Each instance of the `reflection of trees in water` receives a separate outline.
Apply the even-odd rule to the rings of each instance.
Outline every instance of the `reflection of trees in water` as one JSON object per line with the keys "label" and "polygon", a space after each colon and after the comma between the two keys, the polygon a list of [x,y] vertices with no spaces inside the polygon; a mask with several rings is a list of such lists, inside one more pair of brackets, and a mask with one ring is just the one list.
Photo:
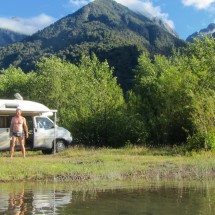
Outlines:
{"label": "reflection of trees in water", "polygon": [[[202,186],[198,184],[197,186],[191,185],[185,186],[184,183],[172,186],[158,184],[160,185],[148,185],[121,187],[116,188],[116,186],[112,188],[104,186],[104,188],[90,188],[87,186],[82,188],[76,189],[76,186],[64,183],[67,185],[63,186],[56,184],[31,184],[31,186],[14,186],[2,189],[5,186],[0,184],[0,214],[23,215],[29,215],[44,214],[48,215],[67,214],[103,214],[107,211],[107,214],[131,214],[135,211],[139,214],[150,214],[148,213],[164,215],[172,214],[172,208],[178,208],[173,214],[205,214],[202,212],[207,211],[209,215],[215,214],[215,186]],[[160,210],[165,207],[165,211]]]}
{"label": "reflection of trees in water", "polygon": [[177,215],[186,214],[205,214],[204,211],[208,211],[207,215],[214,215],[215,213],[215,190],[214,188],[203,186],[200,184],[196,185],[188,185],[182,184],[168,186],[164,185],[148,185],[131,188],[133,187],[118,189],[95,189],[73,192],[72,204],[62,209],[62,214],[76,214],[77,210],[79,214],[112,214],[134,214],[134,210],[136,214],[153,214],[168,215],[173,213]]}
{"label": "reflection of trees in water", "polygon": [[34,210],[33,212],[35,213],[32,214],[58,214],[57,212],[58,208],[59,208],[71,203],[72,195],[72,191],[67,191],[63,190],[61,191],[54,188],[50,190],[37,189],[37,190],[33,192],[33,196],[34,198],[32,204]]}

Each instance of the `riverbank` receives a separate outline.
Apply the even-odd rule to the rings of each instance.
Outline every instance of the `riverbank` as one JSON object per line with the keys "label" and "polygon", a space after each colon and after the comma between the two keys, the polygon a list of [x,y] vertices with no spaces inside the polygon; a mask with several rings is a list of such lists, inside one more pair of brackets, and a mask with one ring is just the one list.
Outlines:
{"label": "riverbank", "polygon": [[44,155],[39,152],[27,152],[27,156],[24,160],[22,157],[21,152],[15,152],[15,156],[11,159],[8,152],[2,152],[0,155],[0,182],[21,181],[82,181],[113,180],[121,180],[129,178],[158,179],[177,179],[175,180],[186,179],[197,180],[210,179],[215,177],[215,152],[202,152],[182,155],[177,149],[151,149],[143,147],[128,147],[121,149],[109,149],[105,148],[99,149],[89,149],[77,147],[73,147],[55,155]]}

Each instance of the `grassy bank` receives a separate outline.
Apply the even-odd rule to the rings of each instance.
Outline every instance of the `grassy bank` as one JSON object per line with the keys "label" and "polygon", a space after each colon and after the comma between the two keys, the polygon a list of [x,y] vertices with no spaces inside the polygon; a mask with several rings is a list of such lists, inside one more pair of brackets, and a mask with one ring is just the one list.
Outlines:
{"label": "grassy bank", "polygon": [[74,147],[54,155],[43,155],[38,152],[27,152],[27,158],[23,159],[20,152],[15,152],[14,158],[10,159],[8,152],[0,153],[0,181],[25,180],[23,181],[44,180],[54,180],[58,181],[65,180],[75,180],[73,181],[82,180],[121,180],[127,178],[161,179],[184,179],[207,179],[215,177],[215,153],[211,152],[202,152],[184,155],[182,155],[179,151],[167,148],[159,149],[150,149],[143,147],[128,147],[121,149],[108,149],[104,148],[100,149],[90,149]]}

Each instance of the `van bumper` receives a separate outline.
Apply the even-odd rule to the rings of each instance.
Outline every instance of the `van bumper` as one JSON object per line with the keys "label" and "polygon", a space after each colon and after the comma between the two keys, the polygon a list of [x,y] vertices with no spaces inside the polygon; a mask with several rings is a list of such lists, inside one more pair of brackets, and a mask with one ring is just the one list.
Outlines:
{"label": "van bumper", "polygon": [[66,141],[68,145],[71,145],[73,138],[71,137],[67,137],[69,138],[65,138],[65,142]]}

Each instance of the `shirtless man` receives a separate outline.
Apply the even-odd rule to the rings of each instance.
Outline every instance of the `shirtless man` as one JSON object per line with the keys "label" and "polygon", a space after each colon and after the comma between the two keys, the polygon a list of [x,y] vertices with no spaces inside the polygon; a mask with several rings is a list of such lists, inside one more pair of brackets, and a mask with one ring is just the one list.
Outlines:
{"label": "shirtless man", "polygon": [[27,139],[28,137],[28,128],[26,123],[26,119],[25,118],[21,116],[21,111],[18,107],[16,110],[16,115],[12,118],[11,122],[10,131],[10,137],[12,137],[12,139],[10,151],[10,156],[12,159],[14,152],[14,150],[16,139],[18,139],[21,147],[23,158],[25,158],[25,148],[23,139],[25,134]]}

